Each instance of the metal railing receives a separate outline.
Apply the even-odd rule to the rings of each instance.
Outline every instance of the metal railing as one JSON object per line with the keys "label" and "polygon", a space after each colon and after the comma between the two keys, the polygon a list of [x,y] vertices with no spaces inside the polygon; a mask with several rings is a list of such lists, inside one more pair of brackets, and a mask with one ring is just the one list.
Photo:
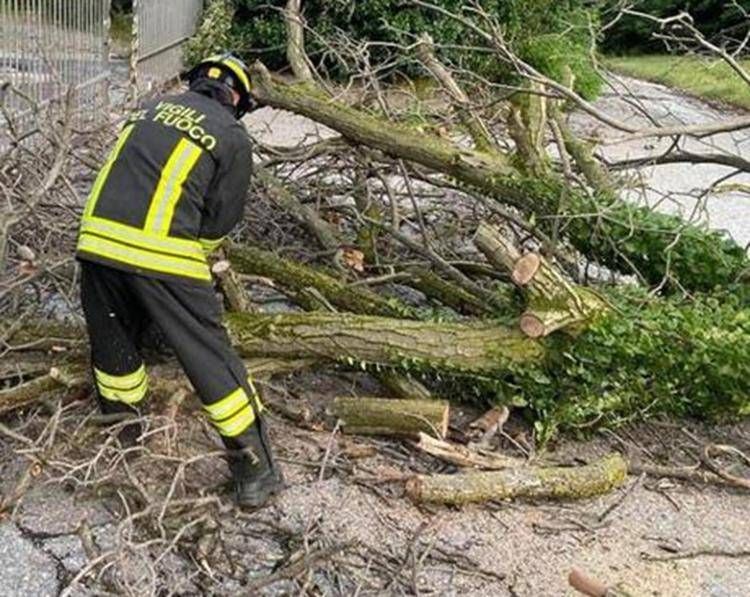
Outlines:
{"label": "metal railing", "polygon": [[106,103],[106,83],[109,75],[108,48],[110,0],[0,0],[0,147],[12,136],[21,138],[32,135],[37,114],[57,104],[73,89],[76,115],[87,117],[98,112],[98,108]]}
{"label": "metal railing", "polygon": [[182,69],[183,45],[196,31],[203,8],[203,0],[134,0],[133,13],[133,45],[131,53],[131,85],[135,96],[144,95],[158,88],[178,75]]}

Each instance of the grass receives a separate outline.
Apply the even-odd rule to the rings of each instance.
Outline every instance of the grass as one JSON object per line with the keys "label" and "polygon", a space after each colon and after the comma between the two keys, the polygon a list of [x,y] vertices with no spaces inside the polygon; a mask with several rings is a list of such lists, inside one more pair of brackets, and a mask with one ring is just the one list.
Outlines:
{"label": "grass", "polygon": [[[642,56],[608,57],[605,62],[608,67],[619,73],[644,79],[680,89],[697,96],[711,100],[718,100],[750,109],[750,86],[724,62],[719,60],[710,60],[695,56],[651,55]],[[741,65],[750,72],[750,60],[744,60]]]}
{"label": "grass", "polygon": [[113,41],[124,46],[129,46],[132,35],[132,14],[115,11],[112,12],[111,21],[110,35]]}

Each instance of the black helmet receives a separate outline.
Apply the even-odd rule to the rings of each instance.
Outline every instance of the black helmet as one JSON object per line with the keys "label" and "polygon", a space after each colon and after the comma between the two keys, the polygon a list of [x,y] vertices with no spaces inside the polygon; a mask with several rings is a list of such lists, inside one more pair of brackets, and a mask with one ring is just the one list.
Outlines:
{"label": "black helmet", "polygon": [[191,69],[181,75],[181,78],[191,83],[198,78],[214,79],[226,85],[237,92],[240,97],[237,107],[237,117],[240,118],[257,105],[251,95],[251,86],[250,71],[247,65],[241,59],[231,52],[213,55],[201,61]]}

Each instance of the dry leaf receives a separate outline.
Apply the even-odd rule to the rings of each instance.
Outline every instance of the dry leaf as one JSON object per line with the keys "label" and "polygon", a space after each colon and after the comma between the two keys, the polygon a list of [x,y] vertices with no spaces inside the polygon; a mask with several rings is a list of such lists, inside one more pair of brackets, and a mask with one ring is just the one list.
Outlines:
{"label": "dry leaf", "polygon": [[342,261],[347,267],[355,271],[360,272],[364,272],[364,253],[356,249],[348,248],[343,249]]}

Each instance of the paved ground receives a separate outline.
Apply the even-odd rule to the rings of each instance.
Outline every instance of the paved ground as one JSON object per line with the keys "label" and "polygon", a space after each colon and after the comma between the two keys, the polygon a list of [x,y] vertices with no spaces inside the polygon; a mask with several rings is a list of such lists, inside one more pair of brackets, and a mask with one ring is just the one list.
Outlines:
{"label": "paved ground", "polygon": [[[650,167],[641,171],[644,185],[648,187],[647,198],[650,204],[659,204],[659,209],[678,213],[689,219],[707,223],[710,227],[726,231],[743,245],[750,243],[750,192],[729,192],[710,195],[701,201],[697,198],[713,183],[733,172],[730,167],[715,165],[693,165],[683,163]],[[643,108],[662,125],[695,124],[719,121],[744,114],[739,109],[715,106],[657,84],[622,77],[618,92],[628,91],[633,96],[627,101],[613,93],[606,93],[596,102],[596,106],[605,112],[631,125],[645,127],[653,126],[638,111],[637,107]],[[623,134],[579,112],[573,119],[574,129],[604,142],[600,152],[609,160],[613,161],[660,155],[669,147],[671,139],[654,142],[653,138],[621,142]],[[689,140],[682,144],[685,150],[695,153],[715,153],[741,156],[750,160],[750,129],[717,135],[704,140]],[[750,184],[750,173],[728,179],[725,184],[733,183]]]}

